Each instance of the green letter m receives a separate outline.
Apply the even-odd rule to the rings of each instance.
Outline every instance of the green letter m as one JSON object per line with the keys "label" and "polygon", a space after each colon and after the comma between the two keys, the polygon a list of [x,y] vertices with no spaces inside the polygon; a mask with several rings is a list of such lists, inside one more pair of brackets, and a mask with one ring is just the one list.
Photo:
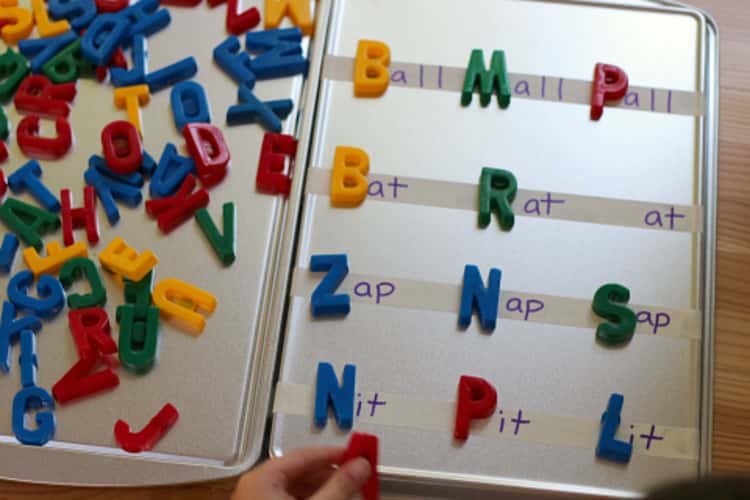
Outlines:
{"label": "green letter m", "polygon": [[461,104],[466,107],[471,103],[474,90],[478,85],[480,96],[480,103],[484,108],[489,104],[493,92],[496,92],[499,106],[504,109],[508,107],[510,103],[511,93],[504,51],[493,51],[489,70],[485,70],[483,50],[473,49],[466,73],[461,96]]}

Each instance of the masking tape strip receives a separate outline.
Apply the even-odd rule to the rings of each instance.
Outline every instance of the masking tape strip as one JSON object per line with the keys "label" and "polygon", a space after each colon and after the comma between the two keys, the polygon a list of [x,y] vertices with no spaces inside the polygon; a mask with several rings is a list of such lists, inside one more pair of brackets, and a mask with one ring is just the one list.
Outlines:
{"label": "masking tape strip", "polygon": [[[588,449],[594,452],[600,431],[599,415],[587,419],[576,417],[547,415],[504,408],[501,416],[498,409],[493,418],[472,422],[469,440],[493,437]],[[377,400],[386,404],[355,406],[355,422],[371,424],[412,428],[445,433],[446,439],[452,439],[456,402],[420,400],[409,395],[389,394],[377,392]],[[616,438],[625,441],[633,441],[633,454],[674,459],[698,461],[699,431],[695,428],[670,427],[647,423],[631,423],[627,421],[627,407],[625,407]],[[279,382],[276,387],[273,413],[280,414],[313,417],[315,386]],[[376,391],[356,389],[362,396],[362,401],[373,401]],[[602,401],[602,413],[607,404]]]}
{"label": "masking tape strip", "polygon": [[[674,232],[702,232],[702,214],[700,206],[673,205],[658,203],[526,190],[519,189],[512,206],[516,215],[520,217],[531,217],[620,226]],[[479,211],[479,182],[471,184],[412,177],[392,176],[370,173],[367,177],[369,184],[367,203],[374,201],[401,203],[473,211]],[[323,196],[330,196],[331,169],[310,168],[307,175],[307,192]]]}
{"label": "masking tape strip", "polygon": [[[349,273],[335,292],[350,294],[352,302],[408,309],[453,313],[457,315],[460,305],[461,285]],[[593,314],[590,300],[539,294],[525,293],[505,290],[501,291],[498,315],[499,319],[591,329],[593,333],[599,324],[607,320]],[[629,304],[630,308],[636,313],[638,320],[636,334],[655,335],[696,340],[701,339],[701,315],[698,311]],[[325,273],[311,273],[308,269],[299,267],[295,275],[292,287],[293,296],[309,299]]]}
{"label": "masking tape strip", "polygon": [[[512,98],[528,99],[590,105],[592,81],[569,79],[558,77],[513,73],[509,73]],[[704,112],[704,99],[702,94],[686,91],[636,86],[631,85],[625,98],[618,102],[609,103],[605,106],[631,110],[692,116],[702,116]],[[450,91],[459,93],[462,91],[466,68],[398,62],[393,61],[389,66],[391,86]],[[331,80],[349,82],[353,81],[354,65],[354,58],[342,56],[327,55],[324,62],[324,78]]]}

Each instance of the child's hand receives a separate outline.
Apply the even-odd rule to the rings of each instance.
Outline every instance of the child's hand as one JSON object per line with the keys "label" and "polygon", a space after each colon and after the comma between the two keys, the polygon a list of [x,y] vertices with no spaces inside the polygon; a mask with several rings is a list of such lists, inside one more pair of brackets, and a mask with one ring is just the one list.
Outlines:
{"label": "child's hand", "polygon": [[363,458],[357,458],[336,469],[332,466],[338,463],[344,453],[344,448],[312,447],[296,450],[281,458],[271,459],[245,474],[240,480],[234,493],[233,500],[285,500],[300,499],[321,500],[349,500],[359,491],[370,475],[370,464]]}

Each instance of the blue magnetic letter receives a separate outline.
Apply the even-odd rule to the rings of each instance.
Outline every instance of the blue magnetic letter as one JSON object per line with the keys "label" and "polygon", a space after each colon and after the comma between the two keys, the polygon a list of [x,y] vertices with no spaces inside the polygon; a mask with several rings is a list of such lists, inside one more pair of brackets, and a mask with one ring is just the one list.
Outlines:
{"label": "blue magnetic letter", "polygon": [[[56,424],[54,413],[54,400],[47,391],[39,387],[34,386],[21,389],[16,395],[13,402],[13,409],[12,424],[14,433],[19,442],[26,445],[42,446],[54,437]],[[38,429],[30,430],[25,427],[25,413],[30,410],[39,410],[44,408],[49,411],[37,411],[35,418]]]}
{"label": "blue magnetic letter", "polygon": [[176,128],[181,132],[187,123],[200,122],[207,123],[211,123],[211,116],[209,104],[204,90],[202,86],[196,82],[192,81],[185,81],[177,84],[172,88],[170,99],[171,106]]}
{"label": "blue magnetic letter", "polygon": [[119,221],[120,215],[116,204],[115,199],[119,200],[130,206],[137,206],[142,201],[142,194],[140,189],[124,182],[108,178],[100,174],[96,168],[89,167],[84,174],[85,183],[94,187],[101,202],[108,219],[110,225],[114,225]]}
{"label": "blue magnetic letter", "polygon": [[11,344],[17,340],[23,330],[39,331],[42,327],[41,322],[37,316],[27,316],[15,319],[16,310],[14,305],[10,302],[3,302],[1,319],[0,324],[0,372],[8,373],[10,369],[10,352]]}
{"label": "blue magnetic letter", "polygon": [[34,278],[32,271],[25,270],[19,272],[12,277],[8,283],[7,290],[8,299],[20,310],[27,310],[42,318],[54,318],[62,309],[65,302],[64,290],[60,281],[50,275],[44,274],[40,276],[36,286],[37,293],[40,298],[29,297],[26,290],[33,284]]}
{"label": "blue magnetic letter", "polygon": [[110,78],[113,85],[117,87],[126,86],[131,86],[144,83],[147,71],[147,50],[146,39],[143,34],[138,34],[133,38],[132,47],[132,67],[130,70],[114,67],[110,68]]}
{"label": "blue magnetic letter", "polygon": [[327,422],[329,405],[333,407],[335,417],[339,428],[346,430],[351,429],[353,422],[356,367],[350,364],[345,365],[342,380],[342,384],[339,388],[338,381],[333,366],[329,363],[320,362],[318,366],[316,386],[316,392],[314,416],[314,424],[319,428],[324,428]]}
{"label": "blue magnetic letter", "polygon": [[337,315],[347,315],[350,311],[350,298],[348,294],[333,295],[336,290],[348,273],[348,263],[346,254],[334,254],[332,255],[312,255],[310,261],[310,272],[328,272],[313,293],[311,299],[311,311],[314,317]]}
{"label": "blue magnetic letter", "polygon": [[16,255],[19,244],[19,241],[16,235],[12,233],[9,233],[4,236],[2,244],[0,248],[0,271],[5,274],[9,273]]}
{"label": "blue magnetic letter", "polygon": [[619,394],[611,394],[606,411],[602,414],[601,425],[601,430],[596,450],[596,456],[600,458],[620,463],[628,463],[632,453],[632,445],[626,442],[620,441],[615,439],[615,435],[620,422],[620,415],[624,401],[624,397]]}
{"label": "blue magnetic letter", "polygon": [[227,112],[226,119],[228,125],[234,125],[258,122],[268,130],[276,133],[281,132],[282,128],[281,119],[285,119],[291,112],[293,108],[293,101],[290,99],[285,99],[262,102],[254,95],[251,88],[244,84],[241,84],[238,90],[238,99],[241,104],[234,105],[229,108]]}
{"label": "blue magnetic letter", "polygon": [[256,78],[251,68],[251,60],[249,55],[244,51],[240,51],[240,43],[237,37],[231,36],[213,49],[213,58],[216,63],[223,71],[240,85],[246,85],[252,89],[255,83]]}
{"label": "blue magnetic letter", "polygon": [[152,177],[149,187],[150,196],[153,198],[158,198],[170,196],[178,190],[183,181],[191,172],[195,172],[195,165],[191,157],[183,157],[178,154],[175,146],[171,143],[167,143]]}
{"label": "blue magnetic letter", "polygon": [[251,61],[251,67],[258,79],[265,79],[280,78],[300,74],[307,74],[308,62],[302,55],[301,41],[302,35],[300,28],[287,28],[262,31],[250,32],[246,33],[246,50],[254,54],[259,54]]}
{"label": "blue magnetic letter", "polygon": [[21,167],[8,177],[7,183],[14,194],[18,194],[26,190],[47,210],[53,212],[59,212],[60,208],[60,204],[52,192],[41,182],[42,172],[40,165],[36,160],[31,160]]}
{"label": "blue magnetic letter", "polygon": [[476,307],[480,318],[480,324],[483,329],[491,331],[495,330],[500,294],[501,270],[494,268],[490,270],[488,286],[485,290],[478,267],[473,265],[465,265],[458,323],[462,328],[466,328],[470,325],[473,308]]}
{"label": "blue magnetic letter", "polygon": [[118,47],[128,34],[130,29],[130,24],[126,18],[116,14],[106,13],[96,17],[91,24],[81,39],[81,52],[85,58],[99,66],[106,66],[109,62]]}
{"label": "blue magnetic letter", "polygon": [[21,333],[21,353],[19,357],[19,362],[21,369],[21,382],[23,387],[31,387],[36,385],[36,379],[38,363],[36,352],[36,341],[34,332],[30,330],[23,330]]}

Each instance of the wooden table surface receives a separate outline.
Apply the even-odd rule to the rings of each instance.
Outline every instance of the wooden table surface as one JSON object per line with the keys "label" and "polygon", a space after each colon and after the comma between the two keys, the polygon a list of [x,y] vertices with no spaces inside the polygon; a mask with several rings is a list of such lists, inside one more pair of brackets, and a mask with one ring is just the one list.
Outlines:
{"label": "wooden table surface", "polygon": [[[721,42],[721,99],[718,252],[716,292],[716,349],[714,397],[713,464],[716,473],[750,472],[750,307],[742,297],[750,294],[750,6],[739,0],[692,0],[692,4],[711,13],[719,23]],[[122,489],[55,487],[13,483],[0,481],[0,500],[17,499],[32,500],[53,497],[57,500],[92,498],[103,500],[128,499],[190,500],[225,499],[230,496],[236,480],[226,480],[178,487]]]}

